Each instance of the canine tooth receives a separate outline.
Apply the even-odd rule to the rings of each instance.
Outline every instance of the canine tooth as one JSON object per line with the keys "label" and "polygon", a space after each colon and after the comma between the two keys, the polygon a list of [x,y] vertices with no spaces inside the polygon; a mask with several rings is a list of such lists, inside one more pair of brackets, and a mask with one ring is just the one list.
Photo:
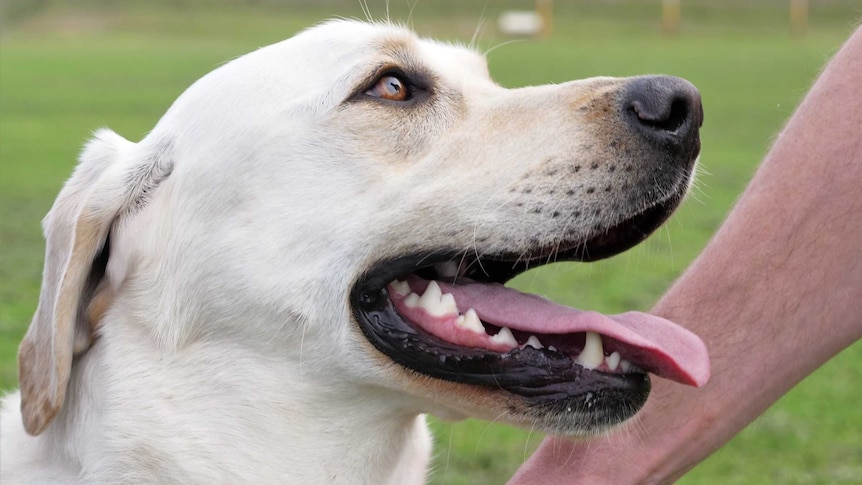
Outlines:
{"label": "canine tooth", "polygon": [[419,306],[419,302],[420,298],[416,293],[411,292],[408,296],[405,297],[403,301],[405,305],[410,308],[414,308]]}
{"label": "canine tooth", "polygon": [[601,365],[604,359],[603,347],[600,334],[592,332],[587,332],[584,348],[578,357],[576,361],[584,367],[588,369],[594,369]]}
{"label": "canine tooth", "polygon": [[453,277],[457,275],[458,268],[458,264],[453,261],[448,261],[443,263],[439,263],[435,265],[435,269],[439,277]]}
{"label": "canine tooth", "polygon": [[458,325],[464,328],[472,331],[476,333],[485,333],[484,327],[481,322],[474,309],[470,308],[465,314],[458,317],[457,322]]}
{"label": "canine tooth", "polygon": [[632,366],[632,364],[628,361],[624,359],[620,359],[620,368],[623,372],[627,372],[631,370]]}
{"label": "canine tooth", "polygon": [[620,363],[621,359],[620,354],[615,351],[608,356],[606,361],[608,366],[610,370],[616,370]]}
{"label": "canine tooth", "polygon": [[558,349],[554,346],[550,345],[546,348],[548,348],[548,350],[556,352],[557,350]]}
{"label": "canine tooth", "polygon": [[537,349],[541,349],[544,348],[544,347],[539,340],[535,335],[531,335],[525,343],[524,346],[530,346]]}
{"label": "canine tooth", "polygon": [[511,331],[508,327],[502,327],[502,329],[495,335],[490,338],[496,343],[506,344],[512,347],[516,347],[518,344]]}
{"label": "canine tooth", "polygon": [[410,289],[409,284],[405,281],[400,281],[396,279],[389,284],[397,294],[401,296],[406,296],[410,293]]}

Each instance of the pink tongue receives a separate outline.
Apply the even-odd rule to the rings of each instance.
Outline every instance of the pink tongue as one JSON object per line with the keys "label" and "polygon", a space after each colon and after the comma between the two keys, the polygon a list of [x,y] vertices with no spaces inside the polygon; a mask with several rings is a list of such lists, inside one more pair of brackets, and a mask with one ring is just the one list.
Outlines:
{"label": "pink tongue", "polygon": [[[700,338],[693,333],[663,318],[639,312],[630,312],[609,316],[590,311],[584,311],[558,304],[536,295],[523,293],[499,284],[467,283],[461,282],[455,285],[438,282],[443,293],[451,293],[460,309],[474,308],[481,320],[495,325],[537,334],[566,334],[590,331],[602,335],[607,347],[619,347],[624,357],[636,365],[659,376],[682,383],[698,387],[706,383],[710,374],[710,365],[706,347]],[[411,288],[419,281],[410,281]]]}

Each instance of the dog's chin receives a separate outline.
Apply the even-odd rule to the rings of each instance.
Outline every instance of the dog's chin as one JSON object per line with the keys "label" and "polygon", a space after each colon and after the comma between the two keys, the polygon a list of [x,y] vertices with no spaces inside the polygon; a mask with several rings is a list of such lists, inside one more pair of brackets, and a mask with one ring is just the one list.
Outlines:
{"label": "dog's chin", "polygon": [[593,261],[618,254],[638,244],[665,221],[682,199],[677,196],[654,205],[598,235],[549,248],[535,247],[526,258],[523,251],[472,258],[450,248],[431,248],[420,253],[407,254],[374,263],[355,284],[351,293],[352,311],[363,334],[375,348],[396,363],[412,372],[461,385],[475,386],[502,398],[505,410],[487,410],[495,416],[504,412],[508,421],[527,423],[545,431],[578,436],[600,432],[633,416],[645,403],[651,388],[648,372],[685,382],[686,377],[675,375],[675,365],[631,342],[618,331],[609,317],[564,307],[536,296],[524,294],[503,286],[511,277],[550,260]]}

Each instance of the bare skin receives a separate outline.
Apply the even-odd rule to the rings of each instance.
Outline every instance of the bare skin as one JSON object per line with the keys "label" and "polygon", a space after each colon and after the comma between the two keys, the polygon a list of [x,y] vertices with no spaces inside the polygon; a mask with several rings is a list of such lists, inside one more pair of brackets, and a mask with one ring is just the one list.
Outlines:
{"label": "bare skin", "polygon": [[[548,437],[509,484],[649,484],[673,482],[729,440],[787,391],[833,356],[862,337],[862,223],[862,95],[862,31],[860,27],[834,57],[785,127],[739,202],[703,253],[659,302],[653,312],[688,327],[703,338],[709,348],[713,370],[710,382],[703,389],[692,389],[655,378],[653,392],[635,427],[584,443]],[[756,368],[758,372],[737,372]]]}

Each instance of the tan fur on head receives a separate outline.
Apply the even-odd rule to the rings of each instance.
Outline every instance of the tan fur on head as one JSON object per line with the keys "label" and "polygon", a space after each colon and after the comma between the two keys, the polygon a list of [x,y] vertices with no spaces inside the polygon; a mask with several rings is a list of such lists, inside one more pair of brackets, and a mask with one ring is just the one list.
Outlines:
{"label": "tan fur on head", "polygon": [[123,150],[132,144],[109,130],[100,130],[81,155],[81,162],[72,177],[66,184],[43,222],[46,239],[46,256],[39,304],[28,331],[19,349],[19,377],[22,398],[21,405],[25,428],[32,435],[38,435],[49,425],[63,405],[74,355],[87,350],[93,337],[85,310],[91,305],[90,300],[97,292],[100,296],[93,303],[102,314],[107,306],[105,291],[95,291],[87,286],[99,282],[89,282],[93,262],[103,248],[111,226],[128,203],[127,191],[122,188],[130,183],[124,171],[117,166]]}

